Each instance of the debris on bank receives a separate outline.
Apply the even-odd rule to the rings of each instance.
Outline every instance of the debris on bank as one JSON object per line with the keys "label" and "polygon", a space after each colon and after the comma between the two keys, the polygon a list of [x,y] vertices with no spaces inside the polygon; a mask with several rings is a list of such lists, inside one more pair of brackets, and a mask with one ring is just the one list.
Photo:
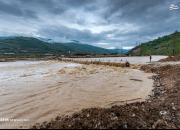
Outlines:
{"label": "debris on bank", "polygon": [[180,56],[170,56],[164,59],[158,60],[161,62],[165,62],[176,61],[180,61]]}
{"label": "debris on bank", "polygon": [[58,59],[61,61],[75,63],[84,64],[88,65],[91,64],[100,65],[104,65],[118,67],[130,67],[130,63],[128,61],[121,63],[114,62],[110,62],[96,61],[84,61],[72,59],[66,58],[61,58],[63,59]]}

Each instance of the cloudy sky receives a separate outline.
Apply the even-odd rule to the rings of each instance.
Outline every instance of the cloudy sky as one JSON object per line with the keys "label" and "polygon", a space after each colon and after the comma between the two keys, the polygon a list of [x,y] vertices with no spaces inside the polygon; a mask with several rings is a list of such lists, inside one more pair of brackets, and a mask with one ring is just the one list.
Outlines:
{"label": "cloudy sky", "polygon": [[150,40],[166,34],[172,33],[176,30],[180,30],[180,0],[0,0],[0,36],[10,36],[14,35],[31,36],[52,39],[55,41],[59,41],[64,42],[72,40],[77,40],[83,43],[94,45],[106,48],[129,48],[136,45],[138,43]]}

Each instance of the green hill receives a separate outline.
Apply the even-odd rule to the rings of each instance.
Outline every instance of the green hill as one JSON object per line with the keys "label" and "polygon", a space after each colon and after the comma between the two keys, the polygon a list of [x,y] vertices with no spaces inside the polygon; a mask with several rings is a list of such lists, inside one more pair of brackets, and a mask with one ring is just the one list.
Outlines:
{"label": "green hill", "polygon": [[10,38],[2,39],[0,41],[0,51],[1,55],[3,53],[17,53],[15,54],[20,53],[46,53],[50,51],[50,52],[53,51],[49,46],[50,45],[44,42],[34,38],[24,37],[12,37],[14,38]]}
{"label": "green hill", "polygon": [[69,52],[70,50],[70,53],[75,54],[109,54],[114,52],[107,49],[102,48],[93,46],[91,45],[76,43],[70,42],[72,43],[56,43],[52,44],[54,48],[58,49],[56,48],[62,49],[63,46],[64,49],[62,50],[67,50],[64,52]]}
{"label": "green hill", "polygon": [[85,44],[75,43],[76,42],[66,43],[49,43],[35,38],[29,37],[12,37],[8,38],[0,38],[0,55],[9,53],[18,54],[44,54],[48,53],[55,54],[70,54],[68,53],[75,54],[110,54],[115,52],[112,50],[105,49],[98,47],[93,46]]}
{"label": "green hill", "polygon": [[175,31],[177,32],[174,33],[166,36],[160,37],[159,38],[152,41],[150,41],[146,43],[144,43],[136,47],[129,51],[129,54],[132,55],[180,55],[180,32]]}

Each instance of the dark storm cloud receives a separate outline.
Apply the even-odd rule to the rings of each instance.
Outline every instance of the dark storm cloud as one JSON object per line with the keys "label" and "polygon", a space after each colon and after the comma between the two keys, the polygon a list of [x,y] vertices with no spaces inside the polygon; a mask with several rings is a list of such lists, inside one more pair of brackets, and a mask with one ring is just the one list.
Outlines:
{"label": "dark storm cloud", "polygon": [[22,11],[18,8],[17,9],[17,5],[8,4],[3,2],[4,1],[0,1],[0,12],[14,15],[19,15],[17,16],[22,15]]}
{"label": "dark storm cloud", "polygon": [[152,39],[175,31],[180,29],[180,9],[169,10],[169,7],[173,4],[180,7],[180,0],[0,0],[0,35],[19,35],[34,36],[53,39],[56,41],[64,41],[77,40],[86,43],[108,48],[126,46],[134,46],[138,42],[142,42],[147,41]]}
{"label": "dark storm cloud", "polygon": [[13,15],[19,17],[33,18],[37,18],[35,12],[33,10],[29,10],[25,9],[23,10],[19,4],[13,1],[10,3],[6,1],[6,2],[2,0],[0,2],[0,14],[4,14],[3,13],[6,15]]}
{"label": "dark storm cloud", "polygon": [[[92,34],[91,32],[87,30],[81,31],[80,31],[76,29],[72,29],[62,26],[49,26],[51,27],[41,28],[43,29],[39,30],[39,34],[46,37],[50,37],[54,38],[55,41],[59,41],[60,40],[64,41],[68,41],[68,39],[81,41],[81,42],[86,43],[96,42],[101,40],[103,37],[103,36],[99,34],[97,35]],[[60,36],[62,37],[59,37]]]}

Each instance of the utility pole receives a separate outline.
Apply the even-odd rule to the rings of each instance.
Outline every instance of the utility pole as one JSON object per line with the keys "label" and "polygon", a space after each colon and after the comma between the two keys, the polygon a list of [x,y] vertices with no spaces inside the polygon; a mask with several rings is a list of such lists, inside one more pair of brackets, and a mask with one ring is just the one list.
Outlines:
{"label": "utility pole", "polygon": [[175,56],[175,49],[173,45],[173,56]]}
{"label": "utility pole", "polygon": [[172,40],[173,44],[172,42],[173,48],[172,47],[173,55],[174,57],[176,52],[175,51],[175,42],[176,34],[175,32]]}
{"label": "utility pole", "polygon": [[[175,31],[172,42],[173,42],[172,45],[173,43],[172,47],[173,46],[172,50],[173,52],[172,51],[174,57],[176,52],[175,51],[175,40],[177,31]],[[174,14],[175,11],[173,11],[179,9],[179,6],[172,4],[171,5],[169,8],[170,11]]]}
{"label": "utility pole", "polygon": [[142,50],[141,43],[139,43],[140,52],[140,56],[142,56]]}
{"label": "utility pole", "polygon": [[175,40],[173,40],[173,56],[175,56]]}
{"label": "utility pole", "polygon": [[122,46],[121,48],[121,56],[122,54]]}

